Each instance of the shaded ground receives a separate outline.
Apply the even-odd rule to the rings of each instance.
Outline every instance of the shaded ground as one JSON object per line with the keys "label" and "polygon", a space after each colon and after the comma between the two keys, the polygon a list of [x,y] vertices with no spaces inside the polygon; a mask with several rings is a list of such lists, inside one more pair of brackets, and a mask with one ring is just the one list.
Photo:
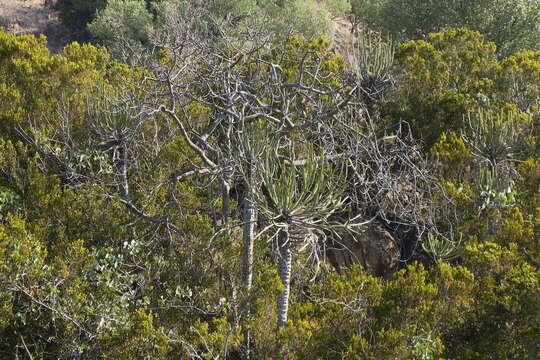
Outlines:
{"label": "shaded ground", "polygon": [[38,36],[43,33],[48,39],[48,48],[54,53],[60,52],[64,46],[71,40],[71,33],[59,21],[56,13],[52,8],[52,4],[56,1],[52,0],[0,0],[0,24],[6,31],[17,34],[34,34]]}

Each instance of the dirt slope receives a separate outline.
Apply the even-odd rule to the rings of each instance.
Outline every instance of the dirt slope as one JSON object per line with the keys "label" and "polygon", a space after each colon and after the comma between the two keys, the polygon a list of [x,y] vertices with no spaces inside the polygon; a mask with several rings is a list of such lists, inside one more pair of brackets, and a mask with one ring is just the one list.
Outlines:
{"label": "dirt slope", "polygon": [[352,60],[354,38],[351,32],[351,25],[349,20],[342,18],[335,18],[334,21],[334,29],[332,38],[331,47],[335,49],[340,54],[349,62]]}
{"label": "dirt slope", "polygon": [[38,35],[43,34],[47,36],[49,49],[54,53],[58,53],[70,39],[70,33],[59,21],[56,12],[51,8],[55,0],[0,0],[0,25],[9,32],[17,34],[33,34]]}

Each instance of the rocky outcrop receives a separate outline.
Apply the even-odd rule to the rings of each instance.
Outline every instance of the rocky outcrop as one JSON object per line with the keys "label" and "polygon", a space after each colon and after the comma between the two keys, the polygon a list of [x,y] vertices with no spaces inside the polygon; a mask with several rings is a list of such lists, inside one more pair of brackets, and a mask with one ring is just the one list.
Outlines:
{"label": "rocky outcrop", "polygon": [[339,272],[345,268],[357,263],[361,265],[368,273],[387,278],[400,267],[400,248],[394,236],[381,224],[373,221],[372,223],[359,227],[352,232],[344,232],[337,236],[332,237],[327,243],[326,256],[329,263]]}

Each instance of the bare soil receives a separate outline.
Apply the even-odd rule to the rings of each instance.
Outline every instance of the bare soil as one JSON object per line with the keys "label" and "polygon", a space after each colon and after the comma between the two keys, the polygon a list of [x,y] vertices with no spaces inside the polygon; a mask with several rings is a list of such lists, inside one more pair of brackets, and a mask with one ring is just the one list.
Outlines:
{"label": "bare soil", "polygon": [[60,22],[57,14],[53,7],[55,0],[0,0],[0,26],[4,27],[5,31],[17,34],[33,34],[37,36],[44,34],[48,40],[48,47],[52,53],[59,53],[67,43],[71,41],[72,34]]}

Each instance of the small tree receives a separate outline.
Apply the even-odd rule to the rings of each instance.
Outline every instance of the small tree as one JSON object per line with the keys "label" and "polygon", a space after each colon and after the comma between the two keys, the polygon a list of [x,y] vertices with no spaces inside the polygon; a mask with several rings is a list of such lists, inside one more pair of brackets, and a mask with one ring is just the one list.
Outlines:
{"label": "small tree", "polygon": [[480,108],[473,112],[469,112],[467,118],[467,126],[462,131],[462,138],[471,150],[473,157],[473,177],[474,197],[480,211],[487,209],[510,205],[514,202],[513,190],[514,182],[518,176],[515,164],[518,158],[519,149],[523,144],[523,140],[530,125],[530,116],[515,109],[496,111]]}
{"label": "small tree", "polygon": [[[126,63],[133,54],[141,53],[145,46],[148,45],[148,29],[152,23],[152,14],[148,11],[144,0],[110,0],[107,5],[103,10],[99,11],[97,17],[88,25],[88,29],[95,40],[106,46],[109,51],[114,57],[123,61]],[[125,52],[129,49],[129,53]]]}
{"label": "small tree", "polygon": [[[284,288],[278,299],[278,328],[285,327],[287,323],[292,266],[292,259],[296,252],[309,247],[311,251],[318,252],[319,238],[325,238],[324,231],[332,229],[335,224],[331,223],[330,216],[343,207],[346,201],[345,188],[345,173],[343,168],[330,167],[324,156],[317,157],[312,149],[307,149],[301,168],[293,161],[285,161],[280,157],[281,147],[286,140],[275,139],[267,148],[257,169],[258,183],[252,191],[253,201],[268,223],[267,229],[274,231],[272,239],[276,239],[276,246],[279,259],[279,275]],[[294,159],[298,157],[300,152],[292,145],[285,145],[285,156],[289,159]]]}
{"label": "small tree", "polygon": [[376,21],[380,5],[378,4],[378,0],[350,0],[350,11],[348,15],[349,19],[351,23],[351,33],[355,33],[361,24],[365,24],[369,26],[373,25],[373,21]]}

